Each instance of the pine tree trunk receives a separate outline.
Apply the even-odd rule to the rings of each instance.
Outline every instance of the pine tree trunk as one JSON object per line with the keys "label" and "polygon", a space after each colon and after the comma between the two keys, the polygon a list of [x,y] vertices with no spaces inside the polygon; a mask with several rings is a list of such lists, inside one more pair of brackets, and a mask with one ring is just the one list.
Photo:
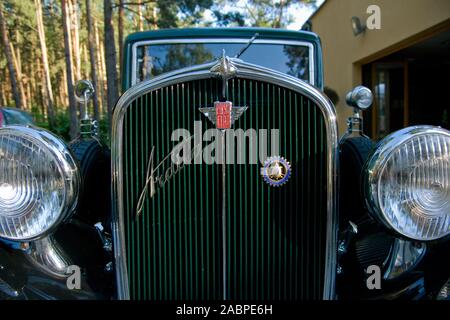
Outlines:
{"label": "pine tree trunk", "polygon": [[40,59],[36,59],[36,70],[35,77],[39,80],[36,83],[35,99],[36,99],[37,110],[42,117],[42,119],[44,119],[46,115],[44,104],[43,95],[42,96],[43,91],[43,87],[40,80],[41,79],[43,78],[42,65],[41,61]]}
{"label": "pine tree trunk", "polygon": [[[15,35],[16,51],[15,55],[17,60],[17,66],[18,74],[23,74],[22,71],[22,65],[20,47],[21,43],[20,34],[18,29],[15,29]],[[12,42],[14,42],[13,40]]]}
{"label": "pine tree trunk", "polygon": [[72,70],[72,64],[70,50],[70,42],[69,35],[70,31],[68,23],[69,23],[67,9],[67,5],[66,0],[62,0],[62,18],[64,39],[65,59],[66,63],[67,85],[69,102],[70,124],[70,136],[73,140],[77,137],[78,131],[78,121],[76,103],[74,92]]}
{"label": "pine tree trunk", "polygon": [[96,49],[95,36],[93,28],[93,24],[91,12],[91,0],[86,0],[86,12],[87,22],[88,38],[89,54],[91,70],[91,76],[94,88],[95,88],[96,92],[93,97],[94,113],[94,119],[99,120],[100,118],[99,112],[98,91],[98,85],[97,70],[96,65],[97,67],[95,56]]}
{"label": "pine tree trunk", "polygon": [[67,84],[66,86],[68,80],[67,73],[67,69],[65,68],[63,68],[63,81],[62,91],[64,99],[64,105],[68,105],[69,104],[68,95]]}
{"label": "pine tree trunk", "polygon": [[[27,78],[27,80],[25,84],[25,91],[27,100],[29,103],[31,109],[32,103],[31,84],[31,79],[29,78]],[[28,66],[27,71],[29,71],[29,67]],[[28,73],[31,74],[31,73],[32,72]]]}
{"label": "pine tree trunk", "polygon": [[15,103],[16,108],[22,108],[22,98],[19,91],[18,84],[17,74],[14,66],[13,55],[11,51],[10,43],[6,23],[4,19],[3,12],[3,6],[1,3],[0,8],[0,29],[2,35],[3,45],[7,63],[9,74],[13,96]]}
{"label": "pine tree trunk", "polygon": [[18,83],[17,81],[19,93],[21,97],[22,103],[22,108],[24,109],[28,109],[27,98],[26,100],[25,92],[23,84],[23,75],[21,69],[21,59],[20,51],[18,50],[16,51],[20,54],[17,55],[12,41],[9,42],[10,45],[10,49],[12,54],[13,63],[15,67]]}
{"label": "pine tree trunk", "polygon": [[61,80],[59,83],[59,92],[61,104],[63,106],[68,105],[68,104],[67,85],[65,84],[67,83],[66,68],[63,68],[62,71],[60,78]]}
{"label": "pine tree trunk", "polygon": [[74,82],[81,80],[81,59],[80,48],[79,37],[78,14],[78,5],[77,0],[69,0],[70,6],[70,25],[72,45],[72,56],[74,75]]}
{"label": "pine tree trunk", "polygon": [[[34,76],[31,76],[30,79],[31,93],[32,101],[35,102],[36,102],[37,98],[36,91],[37,93],[36,86],[37,88],[36,80]],[[31,60],[32,62],[30,64],[30,75],[34,75],[36,71],[35,56],[36,58],[35,54],[36,54],[34,50],[33,50],[30,52],[31,56]]]}
{"label": "pine tree trunk", "polygon": [[104,0],[104,37],[105,59],[106,65],[107,87],[107,103],[109,124],[111,124],[112,110],[118,98],[117,76],[116,61],[116,55],[114,35],[114,30],[112,20],[112,15],[113,13],[111,0]]}
{"label": "pine tree trunk", "polygon": [[11,49],[13,53],[13,58],[15,62],[16,66],[18,80],[19,88],[20,93],[22,98],[23,108],[30,111],[30,106],[25,87],[26,81],[23,71],[22,61],[22,57],[20,48],[22,44],[21,42],[20,35],[18,28],[15,28],[15,35],[16,49],[14,50],[13,41],[10,42],[11,46]]}
{"label": "pine tree trunk", "polygon": [[[46,107],[46,102],[47,98],[46,91],[46,86],[44,81],[39,81],[41,85],[40,86],[40,91],[41,103],[40,101],[39,105],[41,108],[40,114],[42,115],[43,119],[47,119],[48,123],[50,121],[49,117],[48,110]],[[40,64],[38,76],[39,79],[44,79],[45,77],[45,73],[43,63],[41,62]]]}
{"label": "pine tree trunk", "polygon": [[72,82],[73,84],[75,80],[74,76],[76,72],[75,69],[74,61],[73,48],[73,37],[71,29],[71,19],[72,15],[71,13],[72,9],[71,0],[66,0],[66,9],[67,19],[68,31],[67,35],[69,44],[69,49],[71,65],[71,74]]}
{"label": "pine tree trunk", "polygon": [[156,30],[158,29],[157,18],[157,10],[156,5],[155,3],[152,10],[153,24],[153,29]]}
{"label": "pine tree trunk", "polygon": [[282,24],[283,15],[284,5],[285,5],[284,0],[280,0],[279,5],[279,10],[277,20],[276,18],[274,27],[277,28],[281,28]]}
{"label": "pine tree trunk", "polygon": [[101,101],[100,106],[100,114],[105,114],[105,109],[107,102],[105,91],[105,84],[106,78],[104,64],[104,58],[103,45],[100,41],[99,31],[97,23],[94,18],[95,40],[97,52],[97,59],[98,81],[98,86],[100,91],[98,96],[99,96]]}
{"label": "pine tree trunk", "polygon": [[137,1],[138,5],[138,27],[139,31],[143,31],[143,19],[142,8],[142,4],[141,0],[139,0]]}
{"label": "pine tree trunk", "polygon": [[4,86],[5,80],[4,72],[3,69],[0,69],[0,106],[2,106],[7,104],[6,99],[6,94]]}
{"label": "pine tree trunk", "polygon": [[124,7],[125,5],[123,0],[119,0],[118,17],[118,23],[119,51],[119,63],[123,63],[123,44],[124,36],[123,32],[124,24]]}
{"label": "pine tree trunk", "polygon": [[54,100],[52,87],[49,67],[47,50],[45,32],[43,20],[41,0],[35,0],[36,12],[36,18],[40,44],[41,50],[41,58],[43,67],[44,75],[43,81],[45,88],[45,97],[47,112],[48,120],[50,128],[54,128],[55,124],[54,104]]}

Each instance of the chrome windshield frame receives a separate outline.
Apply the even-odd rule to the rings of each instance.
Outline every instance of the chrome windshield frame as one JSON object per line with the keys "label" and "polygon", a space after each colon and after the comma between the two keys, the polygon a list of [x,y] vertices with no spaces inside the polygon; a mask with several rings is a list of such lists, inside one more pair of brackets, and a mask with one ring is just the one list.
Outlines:
{"label": "chrome windshield frame", "polygon": [[[237,43],[245,45],[249,39],[247,38],[178,38],[180,39],[150,40],[140,41],[133,43],[131,53],[132,60],[131,65],[131,86],[137,85],[137,51],[138,47],[146,45],[175,44],[179,44],[210,43]],[[311,85],[315,85],[315,68],[314,47],[311,42],[290,40],[281,40],[259,39],[255,39],[252,44],[273,44],[288,45],[308,47],[309,49],[309,82]]]}

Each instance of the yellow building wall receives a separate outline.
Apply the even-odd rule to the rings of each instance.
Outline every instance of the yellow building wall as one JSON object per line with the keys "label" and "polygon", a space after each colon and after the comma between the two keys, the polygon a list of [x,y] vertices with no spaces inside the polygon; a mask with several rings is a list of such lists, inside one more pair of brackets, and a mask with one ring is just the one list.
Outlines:
{"label": "yellow building wall", "polygon": [[[361,66],[382,57],[411,45],[441,30],[449,28],[450,24],[450,0],[327,0],[311,19],[312,31],[318,34],[322,41],[324,65],[324,79],[325,85],[335,90],[339,96],[339,102],[337,106],[339,133],[343,134],[346,129],[346,119],[353,111],[345,105],[345,95],[353,87],[361,83]],[[354,36],[351,25],[351,17],[356,16],[365,24],[370,14],[366,13],[368,6],[373,4],[379,6],[381,10],[381,30],[367,30],[362,34]]]}

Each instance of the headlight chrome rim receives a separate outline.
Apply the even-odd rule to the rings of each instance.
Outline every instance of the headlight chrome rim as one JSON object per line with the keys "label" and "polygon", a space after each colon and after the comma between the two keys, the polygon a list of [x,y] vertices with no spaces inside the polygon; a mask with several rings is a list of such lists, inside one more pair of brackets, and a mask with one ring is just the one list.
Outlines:
{"label": "headlight chrome rim", "polygon": [[[450,230],[445,231],[443,234],[426,238],[412,233],[407,234],[398,229],[391,220],[387,217],[385,212],[381,206],[381,191],[380,193],[381,186],[380,181],[388,162],[393,154],[402,146],[418,137],[443,136],[450,139],[450,131],[444,129],[440,127],[423,125],[419,126],[414,126],[402,129],[387,136],[381,140],[367,161],[364,170],[365,174],[363,187],[364,191],[364,196],[367,208],[373,217],[389,229],[407,239],[426,242],[446,238],[450,236]],[[448,221],[449,217],[444,218],[444,224]],[[450,150],[446,149],[448,154]]]}
{"label": "headlight chrome rim", "polygon": [[0,128],[0,138],[4,135],[26,139],[31,143],[44,149],[53,158],[61,176],[64,182],[64,190],[66,191],[62,198],[62,204],[58,212],[57,217],[51,224],[37,232],[28,236],[21,237],[17,236],[11,236],[7,234],[0,234],[0,238],[13,241],[26,242],[32,241],[43,238],[54,232],[57,227],[71,216],[77,207],[79,194],[81,185],[81,178],[76,160],[67,146],[62,140],[52,133],[44,129],[31,126],[18,126],[14,125]]}

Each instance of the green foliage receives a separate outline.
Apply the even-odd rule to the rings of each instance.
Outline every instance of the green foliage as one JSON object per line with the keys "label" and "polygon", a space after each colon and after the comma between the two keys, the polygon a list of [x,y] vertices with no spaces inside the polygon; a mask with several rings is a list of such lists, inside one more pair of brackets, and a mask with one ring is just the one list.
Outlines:
{"label": "green foliage", "polygon": [[57,112],[55,116],[55,127],[50,127],[47,120],[44,117],[39,109],[33,107],[32,111],[32,115],[36,126],[44,128],[49,130],[65,140],[66,141],[70,141],[70,137],[69,133],[70,127],[70,121],[69,114],[67,110],[62,110]]}
{"label": "green foliage", "polygon": [[100,139],[105,145],[110,146],[110,142],[109,126],[108,119],[105,117],[103,117],[99,122],[99,137]]}
{"label": "green foliage", "polygon": [[[249,0],[245,1],[235,0],[219,0],[215,5],[212,11],[216,21],[216,25],[221,26],[242,26],[263,27],[284,28],[295,19],[289,11],[292,7],[297,5],[315,5],[316,0]],[[224,8],[234,8],[229,11],[224,11]]]}
{"label": "green foliage", "polygon": [[156,0],[156,5],[159,10],[156,23],[159,28],[168,28],[192,26],[197,24],[202,20],[204,9],[210,9],[213,4],[213,0]]}
{"label": "green foliage", "polygon": [[[56,113],[55,122],[55,126],[51,127],[49,125],[47,119],[45,119],[41,111],[37,108],[32,108],[32,115],[35,125],[39,127],[44,128],[52,132],[58,136],[62,138],[67,142],[70,142],[70,118],[68,110],[60,110]],[[99,122],[99,134],[100,140],[104,143],[109,146],[110,144],[109,132],[108,119],[104,116]]]}
{"label": "green foliage", "polygon": [[[55,125],[49,129],[43,105],[45,90],[42,75],[41,56],[36,16],[35,0],[0,0],[0,4],[3,8],[11,42],[15,50],[15,54],[19,56],[22,76],[20,80],[26,90],[31,91],[27,107],[34,106],[31,111],[37,125],[47,128],[68,140],[70,123],[66,96],[64,42],[63,36],[61,0],[42,0],[45,37],[56,114]],[[289,12],[293,5],[313,5],[316,0],[248,0],[244,1],[234,0],[142,0],[141,9],[144,21],[144,30],[160,28],[177,28],[199,26],[256,26],[285,27],[293,18]],[[214,58],[200,46],[185,46],[171,49],[163,66],[155,64],[155,71],[162,72],[184,66],[187,60],[197,57],[202,62]],[[76,0],[78,21],[82,77],[90,77],[90,62],[85,63],[88,37],[85,0]],[[138,30],[138,1],[123,0],[123,32],[125,36]],[[103,45],[103,0],[91,0],[91,13],[96,25],[96,29],[100,50]],[[101,139],[109,143],[108,114],[103,113],[99,122]],[[0,82],[9,83],[5,54],[0,48]],[[117,40],[119,28],[117,24],[119,0],[112,0],[114,7],[113,21]],[[13,101],[10,88],[8,84],[3,92],[4,103],[14,106],[9,102]],[[214,21],[204,22],[205,12],[213,13]],[[102,104],[104,104],[104,89],[98,89]],[[104,86],[104,74],[99,81],[99,86]],[[102,112],[106,112],[106,106],[100,105]],[[116,50],[121,45],[116,39]],[[299,65],[295,60],[292,67]],[[293,70],[295,74],[303,70]]]}
{"label": "green foliage", "polygon": [[246,22],[245,21],[245,17],[242,13],[238,12],[226,12],[224,13],[220,10],[213,10],[213,14],[216,18],[217,22],[216,24],[221,27],[236,26],[245,26]]}
{"label": "green foliage", "polygon": [[167,72],[183,68],[190,65],[194,65],[203,63],[206,61],[210,61],[214,59],[212,53],[201,44],[188,44],[184,45],[172,46],[167,46],[168,49],[165,61],[163,64],[155,63],[154,70],[153,69],[154,76]]}

